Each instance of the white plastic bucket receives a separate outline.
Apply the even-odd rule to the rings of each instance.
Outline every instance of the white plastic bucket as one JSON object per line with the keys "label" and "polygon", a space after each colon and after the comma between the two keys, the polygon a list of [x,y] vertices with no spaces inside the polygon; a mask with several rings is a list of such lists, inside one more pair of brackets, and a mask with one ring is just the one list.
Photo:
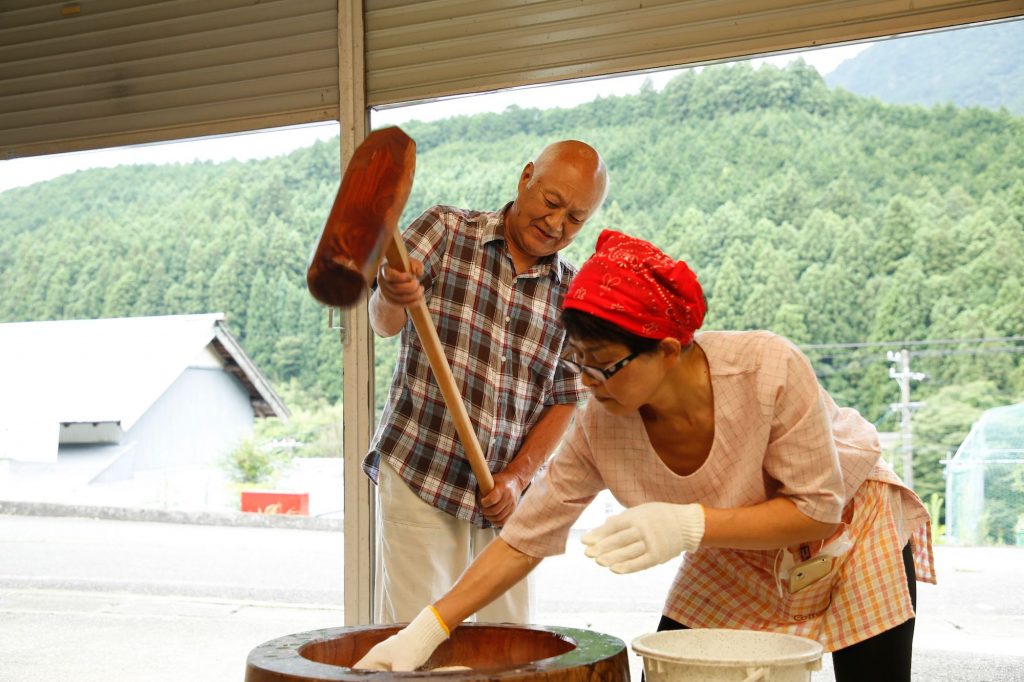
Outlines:
{"label": "white plastic bucket", "polygon": [[644,634],[632,641],[632,650],[643,657],[646,682],[808,682],[812,671],[820,670],[823,647],[816,641],[796,636],[769,632],[719,629],[685,629]]}

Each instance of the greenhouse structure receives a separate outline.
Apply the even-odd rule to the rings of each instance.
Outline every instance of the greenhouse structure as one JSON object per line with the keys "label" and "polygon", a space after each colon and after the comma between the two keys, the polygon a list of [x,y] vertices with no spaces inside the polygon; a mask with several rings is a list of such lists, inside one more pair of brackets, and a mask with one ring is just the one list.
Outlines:
{"label": "greenhouse structure", "polygon": [[957,545],[1024,545],[1024,403],[988,409],[974,425],[952,459],[946,464],[946,542]]}

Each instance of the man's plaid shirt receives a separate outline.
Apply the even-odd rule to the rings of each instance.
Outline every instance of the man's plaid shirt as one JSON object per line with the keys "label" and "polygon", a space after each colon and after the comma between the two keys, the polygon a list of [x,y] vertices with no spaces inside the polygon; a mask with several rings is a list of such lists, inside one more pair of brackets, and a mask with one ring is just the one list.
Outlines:
{"label": "man's plaid shirt", "polygon": [[[565,371],[558,362],[566,335],[558,321],[562,300],[577,269],[556,254],[517,276],[504,239],[504,211],[481,212],[436,205],[414,221],[403,235],[411,256],[423,260],[425,299],[491,472],[501,472],[516,454],[546,405],[577,403],[584,395],[579,376]],[[376,482],[382,456],[419,496],[433,506],[481,527],[490,527],[476,504],[477,483],[411,320],[402,329],[399,355],[386,405],[362,468]]]}

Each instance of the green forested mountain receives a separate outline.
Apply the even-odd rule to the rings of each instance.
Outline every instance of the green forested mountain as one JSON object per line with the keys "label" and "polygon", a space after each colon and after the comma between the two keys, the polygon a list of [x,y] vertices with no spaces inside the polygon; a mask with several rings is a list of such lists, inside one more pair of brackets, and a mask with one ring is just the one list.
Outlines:
{"label": "green forested mountain", "polygon": [[880,41],[839,66],[827,76],[827,83],[864,96],[875,97],[888,103],[929,105],[951,103],[961,107],[981,106],[993,109],[1004,107],[1018,115],[1024,115],[1024,19],[1010,22],[993,24]]}
{"label": "green forested mountain", "polygon": [[[884,354],[906,340],[1024,336],[1024,120],[1003,111],[889,105],[830,88],[814,69],[798,61],[784,69],[738,65],[683,72],[659,92],[648,86],[637,95],[605,98],[570,109],[520,109],[403,126],[418,143],[416,179],[404,220],[436,202],[496,210],[513,197],[521,167],[548,142],[569,137],[586,140],[603,152],[613,180],[608,201],[567,254],[578,263],[590,253],[600,227],[613,227],[641,235],[691,263],[709,295],[708,328],[770,328],[802,344],[893,342],[889,345],[807,349],[824,381],[840,403],[850,404],[885,429],[894,426],[887,407],[900,397]],[[260,367],[277,383],[293,380],[308,393],[340,398],[340,349],[336,337],[325,330],[325,313],[305,291],[304,272],[339,184],[337,140],[274,159],[239,163],[128,167],[87,171],[0,194],[0,321],[225,311],[230,326]],[[913,400],[932,401],[917,419],[928,438],[917,434],[919,491],[941,488],[940,459],[949,456],[981,409],[1024,396],[1024,354],[947,345],[915,348],[913,371],[928,372],[929,379],[914,386]],[[394,339],[379,344],[377,382],[383,396],[394,363]]]}

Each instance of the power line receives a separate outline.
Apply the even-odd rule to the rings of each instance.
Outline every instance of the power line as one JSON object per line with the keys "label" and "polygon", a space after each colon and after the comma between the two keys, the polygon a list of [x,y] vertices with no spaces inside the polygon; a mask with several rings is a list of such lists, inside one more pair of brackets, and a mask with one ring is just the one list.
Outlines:
{"label": "power line", "polygon": [[[810,347],[805,346],[801,349],[811,348],[811,352],[806,353],[814,358],[816,362],[829,362],[836,360],[843,362],[864,362],[874,363],[882,361],[875,349],[883,347],[875,345],[870,347],[862,346],[855,349],[869,351],[849,355],[841,354],[819,354],[814,352],[814,348],[827,348],[827,343]],[[977,355],[989,353],[1017,353],[1024,352],[1024,346],[998,346],[970,349],[934,350],[922,350],[910,351],[910,355],[914,357],[937,357],[959,355]],[[1007,340],[1024,339],[1024,337],[1002,337]],[[1002,339],[990,339],[990,341],[998,341]],[[840,345],[846,348],[851,344]],[[960,340],[960,342],[968,342],[971,340]],[[943,340],[944,345],[947,340]]]}
{"label": "power line", "polygon": [[928,345],[945,345],[969,343],[982,343],[1016,341],[1024,341],[1024,336],[1009,336],[1007,337],[988,337],[952,339],[914,340],[900,340],[873,342],[838,343],[826,344],[804,344],[799,346],[802,350],[823,349],[841,349],[898,347]]}
{"label": "power line", "polygon": [[[1024,346],[1019,347],[1002,347],[982,349],[963,349],[943,351],[939,350],[931,351],[911,351],[910,356],[920,358],[931,358],[961,355],[979,355],[991,353],[1024,353]],[[813,356],[816,363],[838,360],[844,362],[853,362],[873,364],[885,362],[883,358],[875,353],[857,356],[819,355]],[[864,369],[852,370],[835,369],[824,376],[829,376],[859,373]]]}
{"label": "power line", "polygon": [[1000,347],[981,349],[963,349],[942,351],[940,350],[911,352],[911,355],[917,357],[934,357],[960,355],[977,355],[987,353],[1017,353],[1024,352],[1024,346],[1011,346],[1007,347]]}

